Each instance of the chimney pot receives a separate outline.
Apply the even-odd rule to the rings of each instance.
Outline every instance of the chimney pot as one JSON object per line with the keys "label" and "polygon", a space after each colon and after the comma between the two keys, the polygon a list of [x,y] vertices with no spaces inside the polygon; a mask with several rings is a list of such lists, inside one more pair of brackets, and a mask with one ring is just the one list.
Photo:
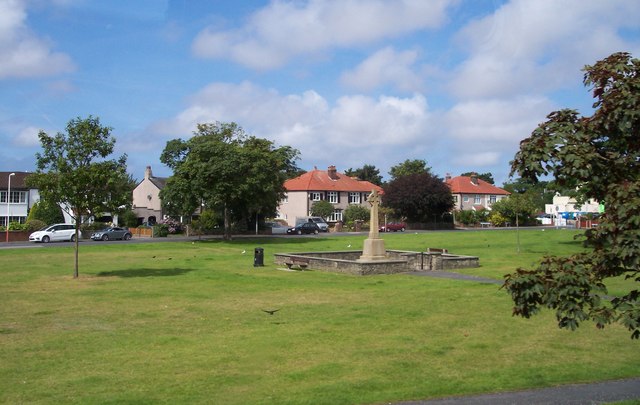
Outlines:
{"label": "chimney pot", "polygon": [[338,179],[336,167],[333,165],[332,165],[328,167],[328,174],[329,178],[333,180],[337,180]]}

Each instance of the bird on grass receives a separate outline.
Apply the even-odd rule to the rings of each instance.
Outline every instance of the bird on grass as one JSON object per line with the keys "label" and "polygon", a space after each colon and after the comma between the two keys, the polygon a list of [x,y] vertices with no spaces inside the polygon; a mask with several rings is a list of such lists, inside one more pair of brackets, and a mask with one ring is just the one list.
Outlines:
{"label": "bird on grass", "polygon": [[346,246],[348,247],[346,248],[349,248],[353,245],[350,244]]}
{"label": "bird on grass", "polygon": [[243,254],[247,253],[246,252],[246,250],[244,250],[240,253]]}
{"label": "bird on grass", "polygon": [[264,310],[264,308],[262,311],[269,314],[269,315],[273,315],[281,309],[268,310]]}

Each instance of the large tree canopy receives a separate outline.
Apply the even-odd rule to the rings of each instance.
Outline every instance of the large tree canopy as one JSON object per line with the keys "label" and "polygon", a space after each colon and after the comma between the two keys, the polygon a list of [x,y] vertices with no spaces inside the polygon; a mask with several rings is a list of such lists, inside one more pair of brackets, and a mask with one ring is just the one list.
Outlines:
{"label": "large tree canopy", "polygon": [[427,222],[432,221],[434,217],[439,217],[443,214],[449,212],[454,206],[453,198],[449,187],[445,184],[443,180],[426,172],[419,174],[412,174],[399,177],[388,183],[384,189],[383,203],[387,207],[392,208],[397,215],[413,222]]}
{"label": "large tree canopy", "polygon": [[83,217],[127,207],[131,205],[132,194],[131,179],[126,170],[126,154],[116,159],[106,159],[114,150],[115,138],[111,136],[112,128],[101,126],[99,118],[90,116],[85,119],[77,118],[70,121],[66,128],[66,134],[58,133],[54,136],[50,136],[43,131],[38,134],[42,147],[42,153],[36,153],[37,171],[26,179],[30,186],[38,188],[42,199],[49,203],[61,205],[68,208],[68,212],[75,220],[76,225],[74,278],[78,278],[78,237],[80,224]]}
{"label": "large tree canopy", "polygon": [[368,181],[379,186],[383,185],[382,184],[382,177],[379,170],[373,165],[364,164],[362,168],[354,169],[350,168],[343,173],[346,175],[352,177],[357,177],[359,180]]}
{"label": "large tree canopy", "polygon": [[430,173],[431,168],[427,166],[427,161],[420,159],[413,159],[415,160],[406,159],[405,161],[394,166],[390,168],[389,174],[392,180],[398,179],[403,176],[409,176],[407,175],[417,174]]}
{"label": "large tree canopy", "polygon": [[594,112],[592,116],[582,118],[576,111],[567,109],[554,112],[527,139],[523,140],[512,164],[512,171],[533,182],[540,176],[553,175],[559,187],[576,189],[580,201],[592,198],[605,203],[606,212],[597,228],[585,231],[586,252],[567,257],[546,257],[535,270],[519,269],[514,273],[506,276],[505,285],[514,300],[514,314],[529,317],[539,312],[541,306],[555,309],[559,327],[575,329],[582,321],[592,319],[600,329],[611,322],[619,322],[630,330],[633,338],[640,338],[640,295],[636,287],[607,303],[605,296],[608,292],[604,282],[611,277],[624,276],[639,283],[640,253],[640,60],[631,58],[628,53],[616,53],[593,65],[585,67],[584,84],[593,88]]}
{"label": "large tree canopy", "polygon": [[483,180],[490,184],[495,184],[495,181],[493,177],[492,173],[488,172],[479,174],[475,172],[466,172],[461,174],[461,176],[469,176],[476,175],[478,178]]}
{"label": "large tree canopy", "polygon": [[191,215],[200,204],[223,213],[225,225],[224,233],[225,239],[231,239],[231,219],[258,213],[269,215],[273,214],[284,195],[283,183],[291,172],[296,171],[295,161],[298,156],[298,151],[287,146],[276,148],[271,141],[247,135],[236,123],[223,123],[218,122],[198,125],[193,137],[186,141],[179,139],[169,141],[162,153],[160,161],[175,171],[160,194],[166,209],[172,214]]}

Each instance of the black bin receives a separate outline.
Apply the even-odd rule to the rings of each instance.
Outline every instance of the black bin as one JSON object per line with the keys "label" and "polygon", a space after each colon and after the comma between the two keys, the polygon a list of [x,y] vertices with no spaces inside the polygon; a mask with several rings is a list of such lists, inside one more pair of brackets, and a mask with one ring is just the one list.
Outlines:
{"label": "black bin", "polygon": [[264,266],[264,249],[262,248],[255,248],[254,255],[254,267],[260,267]]}

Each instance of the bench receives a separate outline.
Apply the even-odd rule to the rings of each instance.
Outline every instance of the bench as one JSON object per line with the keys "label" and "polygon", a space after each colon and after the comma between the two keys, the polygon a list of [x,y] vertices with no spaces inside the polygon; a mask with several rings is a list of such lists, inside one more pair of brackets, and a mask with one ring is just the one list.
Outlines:
{"label": "bench", "polygon": [[491,223],[489,222],[480,222],[481,228],[490,227],[491,225]]}
{"label": "bench", "polygon": [[305,269],[308,267],[310,260],[309,258],[297,257],[289,257],[285,260],[284,264],[290,269],[295,265],[299,267],[301,269]]}
{"label": "bench", "polygon": [[427,248],[427,253],[439,253],[444,254],[448,253],[448,251],[447,249],[437,248]]}

